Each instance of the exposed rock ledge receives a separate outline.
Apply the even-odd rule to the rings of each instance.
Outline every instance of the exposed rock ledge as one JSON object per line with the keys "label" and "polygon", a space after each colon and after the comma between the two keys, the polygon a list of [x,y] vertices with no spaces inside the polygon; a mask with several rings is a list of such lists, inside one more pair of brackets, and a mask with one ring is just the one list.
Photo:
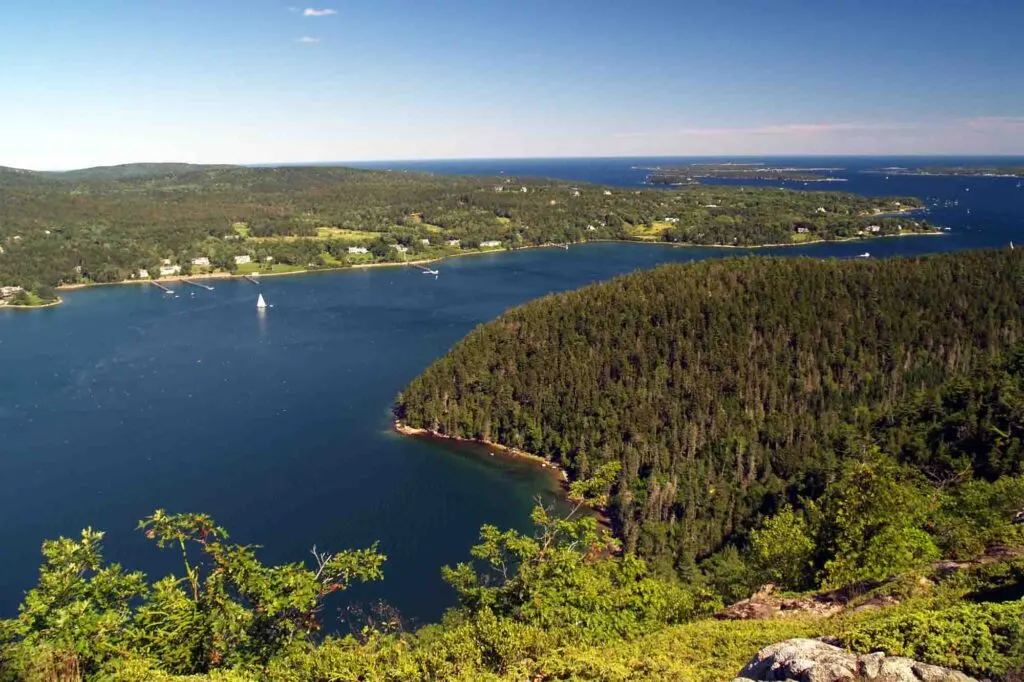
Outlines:
{"label": "exposed rock ledge", "polygon": [[858,680],[875,680],[883,682],[977,682],[972,678],[956,671],[917,662],[911,659],[875,653],[858,656],[820,640],[806,639],[791,639],[765,648],[742,670],[734,682],[779,681],[789,680],[799,682],[836,682]]}

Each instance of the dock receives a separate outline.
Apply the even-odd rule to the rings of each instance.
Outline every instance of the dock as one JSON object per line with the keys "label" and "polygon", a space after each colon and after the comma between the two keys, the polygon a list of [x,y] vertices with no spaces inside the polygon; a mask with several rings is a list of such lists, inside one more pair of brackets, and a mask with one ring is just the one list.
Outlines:
{"label": "dock", "polygon": [[151,281],[150,283],[161,289],[164,293],[169,294],[173,294],[173,290],[162,284],[156,281]]}
{"label": "dock", "polygon": [[260,285],[260,281],[256,275],[247,275],[246,274],[245,279],[256,285]]}
{"label": "dock", "polygon": [[187,279],[182,279],[181,281],[187,284],[208,290],[209,291],[213,291],[215,287],[207,285]]}
{"label": "dock", "polygon": [[439,273],[439,271],[416,263],[409,264],[419,269],[425,274],[430,274],[435,275],[435,278]]}

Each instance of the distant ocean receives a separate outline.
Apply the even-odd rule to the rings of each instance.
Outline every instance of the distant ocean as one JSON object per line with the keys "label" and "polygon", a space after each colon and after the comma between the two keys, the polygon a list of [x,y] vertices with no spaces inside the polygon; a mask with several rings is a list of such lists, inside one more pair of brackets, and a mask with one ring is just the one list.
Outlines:
{"label": "distant ocean", "polygon": [[917,167],[935,165],[987,166],[992,165],[1024,165],[1024,157],[935,157],[915,156],[909,157],[887,156],[870,157],[864,156],[788,156],[784,157],[656,157],[481,159],[354,162],[316,165],[343,165],[360,168],[416,171],[452,175],[501,175],[538,178],[553,178],[623,187],[643,186],[648,173],[644,168],[706,162],[722,162],[761,163],[774,167],[823,167],[844,169],[846,173],[835,173],[840,177],[848,177],[849,183],[821,183],[807,188],[831,190],[839,188],[856,191],[858,176],[865,170],[886,167]]}

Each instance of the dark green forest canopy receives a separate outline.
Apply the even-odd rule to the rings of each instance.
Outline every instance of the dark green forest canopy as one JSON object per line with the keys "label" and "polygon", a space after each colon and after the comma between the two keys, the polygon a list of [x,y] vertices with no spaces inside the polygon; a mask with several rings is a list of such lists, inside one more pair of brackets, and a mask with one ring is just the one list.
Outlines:
{"label": "dark green forest canopy", "polygon": [[[325,167],[256,168],[173,164],[139,164],[60,173],[42,173],[0,168],[0,284],[33,288],[63,284],[117,282],[135,277],[141,268],[153,272],[165,258],[188,269],[192,258],[208,257],[214,270],[233,270],[236,255],[299,268],[336,267],[362,262],[445,256],[495,239],[508,248],[597,239],[629,239],[706,244],[745,245],[874,236],[933,230],[927,223],[904,212],[922,205],[915,198],[869,198],[840,193],[805,193],[774,189],[700,186],[673,190],[626,190],[549,180],[449,176]],[[351,257],[351,246],[368,246],[370,254]]]}
{"label": "dark green forest canopy", "polygon": [[[396,415],[408,424],[455,436],[486,439],[549,457],[580,478],[610,459],[623,464],[609,511],[627,548],[675,565],[706,555],[784,500],[818,496],[836,471],[855,434],[867,434],[894,454],[937,477],[954,474],[965,464],[987,479],[1022,473],[1019,426],[1010,428],[1024,405],[1015,389],[998,392],[1000,382],[974,373],[1001,360],[1010,347],[1024,338],[1024,253],[1003,250],[864,262],[750,257],[661,267],[526,304],[477,329],[409,385],[397,401]],[[1016,443],[1012,449],[972,461],[972,452],[995,447],[986,419]],[[978,412],[978,403],[1006,404],[1016,408],[998,418]],[[970,390],[943,383],[965,377]]]}

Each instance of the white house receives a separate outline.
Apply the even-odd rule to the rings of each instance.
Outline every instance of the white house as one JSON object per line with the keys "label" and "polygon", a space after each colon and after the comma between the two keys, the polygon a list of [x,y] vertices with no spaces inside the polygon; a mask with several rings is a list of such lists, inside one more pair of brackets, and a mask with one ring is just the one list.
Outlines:
{"label": "white house", "polygon": [[609,190],[606,190],[603,192],[604,196],[611,196],[612,194],[613,193]]}
{"label": "white house", "polygon": [[138,270],[138,277],[141,278],[150,278],[150,275],[147,269],[142,268]]}
{"label": "white house", "polygon": [[353,247],[348,247],[348,254],[367,254],[369,250],[365,247],[351,246]]}
{"label": "white house", "polygon": [[819,207],[816,209],[816,213],[827,213],[826,209],[823,207]]}
{"label": "white house", "polygon": [[522,192],[520,193],[527,193],[528,191],[527,187],[523,186],[522,186],[520,191]]}
{"label": "white house", "polygon": [[160,276],[171,276],[179,274],[181,271],[181,266],[176,264],[174,265],[162,265],[160,268]]}
{"label": "white house", "polygon": [[420,239],[420,243],[423,245],[430,245],[430,240],[426,238],[422,238],[424,239]]}
{"label": "white house", "polygon": [[400,253],[405,253],[408,251],[408,247],[405,246],[400,244],[396,244],[391,247]]}
{"label": "white house", "polygon": [[234,261],[236,265],[251,264],[252,260],[251,256],[246,254],[247,255],[239,255],[234,257]]}
{"label": "white house", "polygon": [[877,225],[870,225],[866,227],[866,232],[876,233],[880,232],[881,228],[881,226]]}
{"label": "white house", "polygon": [[0,298],[4,298],[4,299],[12,297],[19,293],[23,290],[21,286],[4,286],[0,288]]}
{"label": "white house", "polygon": [[192,259],[192,265],[200,267],[210,267],[210,261],[208,257],[198,257]]}
{"label": "white house", "polygon": [[663,222],[672,223],[678,223],[680,219],[677,217],[665,217]]}
{"label": "white house", "polygon": [[591,232],[596,231],[597,228],[594,225],[590,224],[587,226],[587,230]]}
{"label": "white house", "polygon": [[459,247],[461,243],[459,239],[452,239],[447,241],[447,245],[451,247]]}
{"label": "white house", "polygon": [[489,240],[481,242],[481,247],[486,248],[498,247],[501,246],[501,242],[497,240]]}
{"label": "white house", "polygon": [[808,228],[805,226],[797,226],[796,228],[796,232],[800,234],[805,234],[809,232]]}

